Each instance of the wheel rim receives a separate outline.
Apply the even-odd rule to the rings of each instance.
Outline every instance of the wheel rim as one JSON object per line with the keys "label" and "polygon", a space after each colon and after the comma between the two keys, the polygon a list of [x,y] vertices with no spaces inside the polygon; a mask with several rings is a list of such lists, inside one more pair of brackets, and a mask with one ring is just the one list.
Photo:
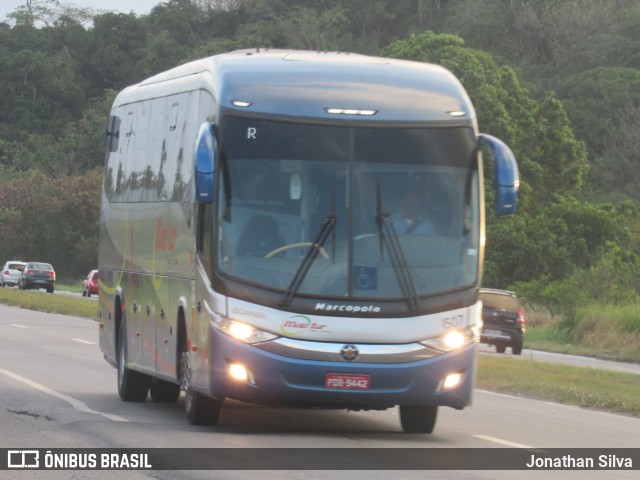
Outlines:
{"label": "wheel rim", "polygon": [[181,356],[180,367],[180,387],[182,391],[188,392],[190,384],[190,373],[188,356],[188,352],[183,352]]}
{"label": "wheel rim", "polygon": [[182,352],[180,360],[180,389],[185,391],[185,410],[190,417],[194,410],[194,401],[195,403],[194,393],[190,387],[190,376],[189,361],[188,352]]}

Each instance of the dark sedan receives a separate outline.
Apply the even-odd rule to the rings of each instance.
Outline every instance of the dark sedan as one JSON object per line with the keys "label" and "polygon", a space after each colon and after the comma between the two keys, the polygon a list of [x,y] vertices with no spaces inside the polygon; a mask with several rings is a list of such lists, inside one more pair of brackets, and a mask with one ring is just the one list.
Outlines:
{"label": "dark sedan", "polygon": [[32,289],[38,289],[45,288],[48,293],[53,293],[55,284],[56,277],[55,272],[51,264],[40,262],[28,262],[21,275],[18,284],[19,288],[23,290]]}

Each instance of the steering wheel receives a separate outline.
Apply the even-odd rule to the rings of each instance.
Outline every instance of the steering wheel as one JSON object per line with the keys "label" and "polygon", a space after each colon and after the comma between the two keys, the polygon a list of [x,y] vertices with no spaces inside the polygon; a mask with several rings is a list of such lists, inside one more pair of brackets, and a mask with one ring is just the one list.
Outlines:
{"label": "steering wheel", "polygon": [[[264,258],[269,258],[287,250],[297,248],[311,247],[317,245],[312,242],[302,242],[300,243],[296,243],[285,245],[281,247],[277,248],[266,254]],[[319,246],[319,251],[323,258],[327,259],[330,257],[324,248],[325,247]]]}

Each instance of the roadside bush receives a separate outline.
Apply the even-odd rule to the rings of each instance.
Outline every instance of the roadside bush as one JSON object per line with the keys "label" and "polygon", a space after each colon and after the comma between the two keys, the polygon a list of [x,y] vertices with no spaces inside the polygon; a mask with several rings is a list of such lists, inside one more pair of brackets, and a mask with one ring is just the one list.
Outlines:
{"label": "roadside bush", "polygon": [[102,174],[102,169],[95,169],[83,175],[77,176],[49,177],[37,171],[16,174],[0,179],[0,259],[21,259],[27,261],[45,261],[53,265],[59,278],[79,278],[97,265],[99,217],[99,208]]}

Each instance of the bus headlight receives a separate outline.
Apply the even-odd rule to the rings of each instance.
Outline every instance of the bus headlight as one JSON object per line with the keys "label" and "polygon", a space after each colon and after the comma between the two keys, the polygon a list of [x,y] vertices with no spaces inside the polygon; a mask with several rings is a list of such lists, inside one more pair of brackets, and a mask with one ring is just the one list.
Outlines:
{"label": "bus headlight", "polygon": [[253,344],[272,340],[279,337],[278,336],[266,331],[257,328],[246,323],[225,318],[214,324],[222,331],[233,338],[249,344]]}
{"label": "bus headlight", "polygon": [[465,345],[465,335],[461,331],[455,330],[446,333],[442,338],[442,343],[447,350],[454,350],[459,348]]}
{"label": "bus headlight", "polygon": [[456,350],[472,343],[476,343],[479,341],[481,328],[476,325],[472,325],[462,330],[448,330],[438,337],[427,339],[420,342],[422,344],[431,348],[445,352]]}

